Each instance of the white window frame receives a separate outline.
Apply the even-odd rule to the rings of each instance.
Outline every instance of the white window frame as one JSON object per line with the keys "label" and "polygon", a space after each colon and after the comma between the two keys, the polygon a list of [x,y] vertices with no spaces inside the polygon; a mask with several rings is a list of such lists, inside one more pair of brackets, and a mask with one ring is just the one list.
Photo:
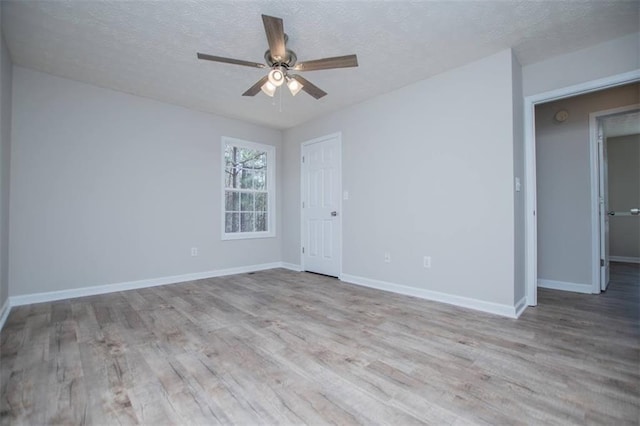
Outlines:
{"label": "white window frame", "polygon": [[[275,219],[276,187],[275,183],[276,169],[276,151],[275,146],[259,143],[223,136],[221,143],[221,198],[221,240],[228,240],[249,239],[262,238],[271,238],[276,236]],[[227,145],[232,145],[241,148],[264,151],[267,155],[267,171],[266,175],[267,181],[267,231],[255,232],[238,232],[226,233],[226,208],[225,191],[228,189],[225,184],[226,180],[226,170],[225,151]]]}

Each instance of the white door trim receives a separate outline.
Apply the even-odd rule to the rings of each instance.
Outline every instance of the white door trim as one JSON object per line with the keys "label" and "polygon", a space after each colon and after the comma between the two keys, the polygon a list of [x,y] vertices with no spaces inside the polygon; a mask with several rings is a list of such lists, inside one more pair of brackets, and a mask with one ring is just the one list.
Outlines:
{"label": "white door trim", "polygon": [[537,208],[536,193],[536,160],[535,137],[535,105],[551,101],[639,81],[640,77],[640,69],[633,71],[558,89],[525,97],[524,102],[524,110],[525,178],[525,235],[525,280],[527,304],[531,306],[537,305],[537,221],[536,212]]}
{"label": "white door trim", "polygon": [[305,181],[303,175],[303,163],[304,147],[316,143],[332,139],[337,139],[339,156],[338,161],[338,166],[340,173],[340,190],[338,196],[338,201],[339,205],[338,212],[339,212],[337,221],[339,238],[338,247],[339,254],[338,259],[339,266],[338,279],[342,280],[343,270],[342,253],[343,235],[342,231],[343,227],[342,176],[342,132],[338,132],[323,136],[306,141],[301,144],[300,155],[300,177],[301,193],[300,214],[300,245],[299,249],[301,270],[304,271],[305,267],[304,255],[302,249],[305,243],[305,222],[304,211],[302,207],[302,202],[305,198]]}
{"label": "white door trim", "polygon": [[604,288],[604,283],[602,281],[600,261],[603,255],[603,235],[602,223],[600,213],[601,206],[600,199],[600,190],[604,181],[603,168],[599,166],[604,157],[603,152],[604,147],[598,145],[599,138],[598,125],[599,120],[607,116],[616,115],[639,110],[640,104],[634,104],[616,108],[589,113],[590,156],[591,198],[591,230],[592,252],[592,293],[600,293]]}

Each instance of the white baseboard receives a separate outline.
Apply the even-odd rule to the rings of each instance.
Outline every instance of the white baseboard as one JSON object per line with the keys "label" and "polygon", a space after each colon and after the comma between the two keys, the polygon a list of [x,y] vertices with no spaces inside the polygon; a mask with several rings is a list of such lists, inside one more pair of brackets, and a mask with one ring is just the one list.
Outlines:
{"label": "white baseboard", "polygon": [[[505,305],[459,296],[423,289],[392,283],[366,278],[342,273],[341,280],[349,283],[376,289],[425,299],[490,313],[511,318],[517,318],[517,313],[516,306]],[[524,303],[524,300],[518,303]]]}
{"label": "white baseboard", "polygon": [[[269,263],[210,271],[149,279],[73,289],[14,296],[9,297],[2,307],[0,314],[0,331],[8,317],[11,307],[39,303],[131,290],[185,282],[222,276],[279,268],[283,268],[295,271],[303,270],[300,265],[283,262]],[[517,319],[526,308],[526,298],[521,299],[515,306],[505,305],[428,290],[350,275],[342,274],[341,279],[342,281],[375,289],[397,293],[472,309]]]}
{"label": "white baseboard", "polygon": [[302,272],[302,270],[303,270],[301,265],[285,262],[281,262],[281,267],[292,271],[298,272]]}
{"label": "white baseboard", "polygon": [[584,284],[551,280],[539,279],[538,282],[538,287],[557,290],[567,291],[580,293],[591,294],[592,292],[592,286],[589,284]]}
{"label": "white baseboard", "polygon": [[640,264],[640,259],[639,257],[635,257],[615,256],[609,256],[609,260],[612,261],[616,262],[633,263]]}
{"label": "white baseboard", "polygon": [[283,267],[281,261],[272,263],[253,265],[196,273],[141,280],[81,288],[14,296],[9,297],[9,304],[11,307],[73,298],[103,294],[122,291],[138,289],[185,282],[209,278],[258,271]]}
{"label": "white baseboard", "polygon": [[527,303],[526,296],[523,296],[519,302],[515,304],[515,317],[518,319],[528,306]]}
{"label": "white baseboard", "polygon": [[0,309],[0,331],[1,331],[7,319],[10,312],[10,300],[8,297]]}

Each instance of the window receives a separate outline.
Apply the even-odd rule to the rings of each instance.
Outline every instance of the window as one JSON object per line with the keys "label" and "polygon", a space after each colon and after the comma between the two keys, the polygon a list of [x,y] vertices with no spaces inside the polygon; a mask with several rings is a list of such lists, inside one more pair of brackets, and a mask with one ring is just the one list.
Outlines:
{"label": "window", "polygon": [[275,222],[274,218],[275,204],[275,147],[231,138],[222,137],[223,200],[222,239],[233,239],[271,237],[275,237]]}

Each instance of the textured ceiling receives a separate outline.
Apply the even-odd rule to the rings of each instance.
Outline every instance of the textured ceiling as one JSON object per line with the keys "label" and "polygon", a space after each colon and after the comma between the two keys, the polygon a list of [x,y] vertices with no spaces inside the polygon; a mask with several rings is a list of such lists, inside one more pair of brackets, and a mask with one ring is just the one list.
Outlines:
{"label": "textured ceiling", "polygon": [[[148,1],[2,1],[3,29],[13,61],[18,65],[93,84],[221,115],[279,128],[291,127],[313,118],[412,83],[510,47],[524,65],[638,31],[638,1],[518,1],[222,1],[200,0]],[[282,17],[289,37],[288,47],[296,52],[300,61],[356,53],[359,60],[359,68],[307,72],[303,75],[330,94],[318,101],[303,93],[294,98],[284,89],[272,99],[260,93],[254,98],[242,97],[244,91],[265,74],[263,70],[197,60],[196,52],[261,62],[267,46],[260,14]]]}

